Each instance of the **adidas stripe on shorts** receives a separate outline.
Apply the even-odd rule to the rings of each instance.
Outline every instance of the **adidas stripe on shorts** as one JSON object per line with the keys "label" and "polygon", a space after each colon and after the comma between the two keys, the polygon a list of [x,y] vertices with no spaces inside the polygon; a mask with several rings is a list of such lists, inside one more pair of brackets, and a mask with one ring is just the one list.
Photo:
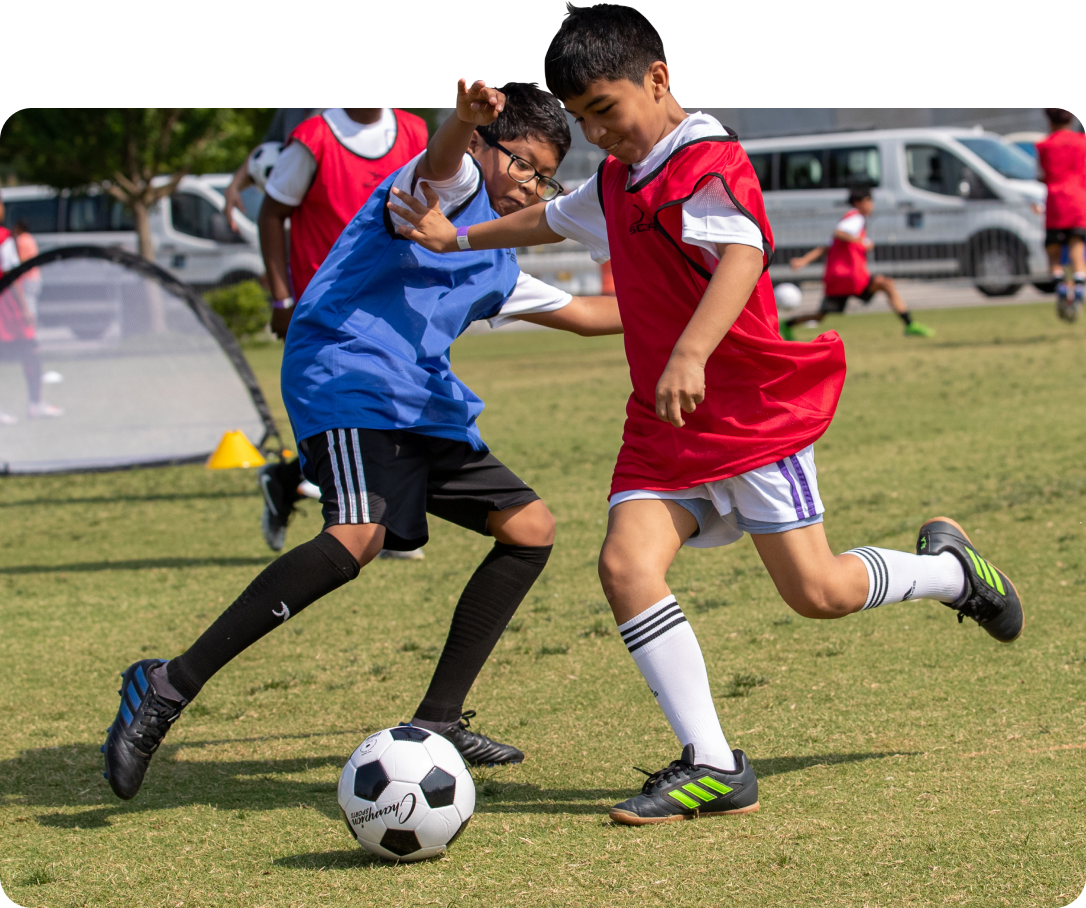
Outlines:
{"label": "adidas stripe on shorts", "polygon": [[818,490],[813,444],[778,461],[737,476],[676,491],[633,490],[617,493],[610,498],[610,508],[625,501],[651,499],[672,500],[691,512],[698,521],[699,529],[685,544],[692,547],[709,548],[731,544],[742,538],[744,532],[755,534],[780,533],[791,529],[822,522],[824,509]]}

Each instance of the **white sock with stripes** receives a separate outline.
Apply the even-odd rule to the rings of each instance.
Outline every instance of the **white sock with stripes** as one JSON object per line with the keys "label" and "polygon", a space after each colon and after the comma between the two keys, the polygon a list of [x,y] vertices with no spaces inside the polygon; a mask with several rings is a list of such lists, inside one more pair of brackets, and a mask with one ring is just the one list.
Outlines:
{"label": "white sock with stripes", "polygon": [[657,700],[681,745],[694,744],[696,762],[727,771],[734,771],[736,765],[731,749],[722,732],[710,689],[704,659],[695,635],[673,596],[668,596],[618,628],[634,660]]}
{"label": "white sock with stripes", "polygon": [[904,552],[871,547],[862,547],[847,552],[862,559],[867,570],[869,582],[869,592],[863,608],[868,609],[889,603],[926,598],[951,603],[962,595],[966,581],[964,570],[955,556],[948,551],[936,556],[926,555],[920,556]]}

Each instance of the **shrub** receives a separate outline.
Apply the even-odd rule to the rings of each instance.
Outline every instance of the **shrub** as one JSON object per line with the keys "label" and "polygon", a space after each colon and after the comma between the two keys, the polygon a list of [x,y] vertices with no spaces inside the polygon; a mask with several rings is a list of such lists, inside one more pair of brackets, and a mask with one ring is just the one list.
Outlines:
{"label": "shrub", "polygon": [[235,337],[240,340],[262,331],[270,321],[271,308],[261,284],[254,280],[248,280],[210,291],[203,296],[209,306],[218,314]]}

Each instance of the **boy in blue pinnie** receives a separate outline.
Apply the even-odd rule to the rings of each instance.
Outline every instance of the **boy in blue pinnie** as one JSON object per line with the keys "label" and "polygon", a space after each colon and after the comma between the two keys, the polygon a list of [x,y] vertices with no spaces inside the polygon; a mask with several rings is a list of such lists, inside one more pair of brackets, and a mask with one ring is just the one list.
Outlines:
{"label": "boy in blue pinnie", "polygon": [[513,249],[496,249],[447,258],[403,239],[396,227],[407,225],[386,208],[393,185],[407,195],[434,201],[453,225],[476,225],[552,199],[563,192],[554,175],[571,142],[565,114],[555,98],[531,84],[511,83],[498,90],[460,81],[455,113],[438,129],[425,151],[386,179],[346,228],[301,297],[287,334],[282,373],[282,391],[309,480],[320,486],[324,531],[271,563],[188,650],[171,660],[144,659],[124,671],[120,707],[104,747],[107,780],[119,798],[133,798],[166,731],[212,676],[245,649],[320,598],[355,578],[382,548],[409,551],[427,543],[427,512],[495,539],[495,545],[464,588],[432,681],[411,722],[447,737],[470,765],[520,762],[522,752],[470,730],[462,702],[504,628],[547,562],[554,538],[554,519],[538,495],[488,451],[475,424],[484,404],[450,371],[449,346],[473,321],[522,319],[588,336],[622,332],[613,297],[574,298],[520,272]]}

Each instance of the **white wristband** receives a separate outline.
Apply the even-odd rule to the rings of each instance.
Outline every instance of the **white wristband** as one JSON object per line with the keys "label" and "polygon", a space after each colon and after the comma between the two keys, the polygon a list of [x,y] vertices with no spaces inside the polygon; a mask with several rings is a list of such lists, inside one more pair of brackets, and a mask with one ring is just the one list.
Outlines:
{"label": "white wristband", "polygon": [[469,227],[458,227],[456,238],[459,249],[463,251],[471,250],[470,242],[467,234]]}

